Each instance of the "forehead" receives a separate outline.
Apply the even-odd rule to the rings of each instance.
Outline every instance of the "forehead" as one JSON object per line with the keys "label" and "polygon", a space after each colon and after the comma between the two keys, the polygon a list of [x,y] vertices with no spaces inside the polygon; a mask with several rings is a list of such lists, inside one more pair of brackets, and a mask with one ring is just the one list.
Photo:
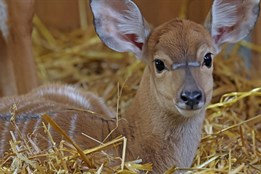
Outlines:
{"label": "forehead", "polygon": [[202,26],[191,21],[175,19],[171,21],[162,25],[154,30],[151,35],[149,39],[148,44],[149,51],[155,54],[159,51],[163,52],[171,58],[176,60],[179,59],[196,59],[199,49],[205,49],[207,48],[212,49],[212,40],[210,35],[206,29]]}

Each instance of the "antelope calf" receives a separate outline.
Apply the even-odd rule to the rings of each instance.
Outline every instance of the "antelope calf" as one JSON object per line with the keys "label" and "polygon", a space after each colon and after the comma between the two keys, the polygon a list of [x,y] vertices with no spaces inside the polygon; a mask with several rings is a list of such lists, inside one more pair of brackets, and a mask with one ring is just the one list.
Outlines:
{"label": "antelope calf", "polygon": [[[111,135],[111,139],[121,134],[128,138],[127,159],[141,158],[146,162],[153,162],[153,173],[161,173],[173,166],[182,167],[190,167],[196,152],[201,136],[201,129],[205,114],[206,107],[211,100],[213,83],[212,75],[213,67],[213,58],[220,50],[223,43],[234,43],[245,37],[253,27],[259,14],[259,0],[214,0],[212,8],[206,22],[206,27],[187,20],[175,19],[153,28],[146,22],[138,8],[132,0],[91,0],[90,4],[94,17],[94,25],[97,33],[103,42],[112,49],[119,52],[133,52],[137,58],[145,63],[146,67],[136,96],[120,122],[118,129]],[[114,112],[104,104],[101,100],[91,93],[86,93],[68,86],[51,85],[39,88],[28,94],[18,97],[1,99],[0,110],[2,114],[7,114],[10,106],[14,103],[18,105],[17,115],[20,119],[22,133],[26,134],[36,129],[42,121],[36,116],[28,120],[26,116],[47,113],[82,147],[89,147],[96,144],[82,136],[81,131],[99,140],[103,140],[115,125]],[[1,119],[0,148],[1,153],[8,149],[9,132],[10,122]],[[92,110],[107,116],[107,118],[100,118],[87,113],[68,111],[70,107]],[[48,142],[44,143],[39,140],[40,146],[48,146]],[[60,138],[55,135],[55,139]]]}

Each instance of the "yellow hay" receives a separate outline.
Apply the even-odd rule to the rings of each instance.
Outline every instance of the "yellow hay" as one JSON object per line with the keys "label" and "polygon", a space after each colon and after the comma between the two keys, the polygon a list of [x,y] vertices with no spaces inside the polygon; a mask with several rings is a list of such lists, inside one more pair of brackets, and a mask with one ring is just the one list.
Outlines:
{"label": "yellow hay", "polygon": [[[261,52],[260,46],[243,41],[233,47],[230,55],[223,52],[215,58],[214,67],[214,88],[212,104],[208,108],[203,127],[202,140],[191,168],[181,169],[174,166],[168,170],[166,174],[172,173],[177,169],[186,171],[195,174],[227,173],[231,174],[242,173],[246,174],[261,173],[261,80],[252,78],[238,52],[239,46]],[[58,82],[68,84],[72,84],[93,92],[104,98],[107,104],[117,110],[119,116],[128,106],[136,92],[144,68],[143,64],[138,61],[130,54],[126,53],[122,54],[111,51],[102,44],[92,29],[78,30],[68,33],[64,33],[57,31],[50,32],[36,16],[34,21],[33,44],[39,75],[43,83]],[[53,147],[48,150],[39,148],[30,136],[24,137],[20,134],[17,140],[14,135],[10,142],[11,150],[5,153],[4,157],[0,160],[0,173],[83,173],[135,173],[152,170],[152,164],[142,164],[141,160],[137,160],[126,162],[124,158],[127,141],[125,137],[120,137],[110,142],[105,143],[101,142],[99,146],[91,149],[79,149],[61,129],[56,128],[66,139],[58,143],[53,142]],[[123,148],[121,156],[111,156],[104,151],[113,147]],[[55,127],[60,127],[54,123],[46,114],[45,121]],[[51,140],[52,136],[45,125],[46,137]],[[184,4],[181,14],[185,17],[186,9]],[[116,165],[109,165],[113,161],[121,162]],[[99,117],[101,117],[92,111],[85,111]],[[12,114],[15,117],[15,107]]]}

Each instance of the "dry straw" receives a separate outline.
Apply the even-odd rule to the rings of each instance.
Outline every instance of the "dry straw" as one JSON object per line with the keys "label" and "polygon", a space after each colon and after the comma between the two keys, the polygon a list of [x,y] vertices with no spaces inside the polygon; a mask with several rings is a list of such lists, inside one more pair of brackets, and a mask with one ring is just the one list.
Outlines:
{"label": "dry straw", "polygon": [[[238,53],[240,46],[256,51],[261,52],[261,47],[245,41],[232,47],[229,52],[223,52],[215,58],[214,67],[214,88],[212,104],[208,107],[206,118],[204,122],[202,140],[192,167],[188,169],[178,169],[184,170],[188,173],[199,174],[225,173],[234,174],[242,173],[249,174],[257,174],[261,172],[261,80],[253,78],[247,69],[242,58]],[[118,110],[119,115],[127,108],[138,87],[141,76],[144,68],[143,64],[135,60],[133,56],[127,53],[123,54],[113,52],[104,46],[97,37],[92,29],[78,30],[68,33],[53,30],[51,33],[36,16],[34,21],[35,27],[33,34],[34,51],[40,77],[44,83],[58,82],[75,85],[98,94],[104,98],[107,104]],[[80,149],[59,127],[49,116],[45,114],[43,126],[46,131],[46,136],[52,141],[52,136],[47,129],[49,124],[66,138],[60,142],[53,142],[53,148],[46,150],[40,149],[32,139],[33,134],[26,137],[19,135],[18,139],[14,136],[10,142],[11,148],[0,161],[0,173],[116,173],[137,173],[151,170],[151,164],[142,164],[140,159],[129,162],[124,161],[124,152],[127,145],[126,137],[120,137],[110,142],[104,144],[100,141],[100,146],[90,149]],[[108,155],[105,151],[113,147],[123,148],[121,156]],[[165,173],[168,174],[172,173],[178,168],[174,166]],[[118,83],[122,90],[120,101],[119,95]]]}

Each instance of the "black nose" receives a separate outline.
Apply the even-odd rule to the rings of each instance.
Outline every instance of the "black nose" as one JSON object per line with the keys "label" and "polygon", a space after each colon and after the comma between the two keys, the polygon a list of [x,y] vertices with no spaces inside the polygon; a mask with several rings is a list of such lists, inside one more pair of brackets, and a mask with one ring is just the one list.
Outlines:
{"label": "black nose", "polygon": [[201,91],[182,91],[181,96],[181,100],[188,106],[192,109],[194,108],[194,106],[198,105],[202,98],[202,94]]}

